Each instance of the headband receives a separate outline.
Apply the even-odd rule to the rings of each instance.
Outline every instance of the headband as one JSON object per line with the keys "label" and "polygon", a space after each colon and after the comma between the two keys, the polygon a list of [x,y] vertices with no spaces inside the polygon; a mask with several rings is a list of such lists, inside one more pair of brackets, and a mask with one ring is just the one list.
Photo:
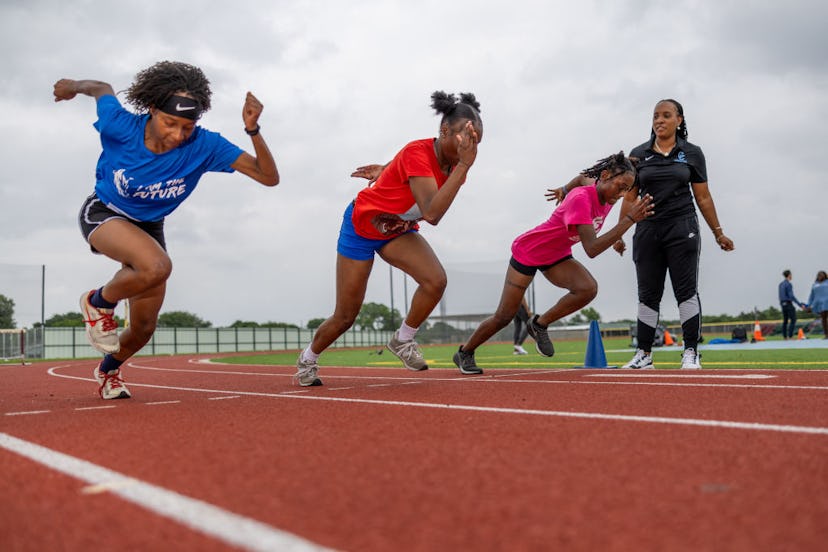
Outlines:
{"label": "headband", "polygon": [[160,111],[164,112],[171,115],[186,118],[192,120],[196,120],[201,116],[202,110],[198,101],[191,98],[179,95],[172,95],[163,105],[159,106]]}

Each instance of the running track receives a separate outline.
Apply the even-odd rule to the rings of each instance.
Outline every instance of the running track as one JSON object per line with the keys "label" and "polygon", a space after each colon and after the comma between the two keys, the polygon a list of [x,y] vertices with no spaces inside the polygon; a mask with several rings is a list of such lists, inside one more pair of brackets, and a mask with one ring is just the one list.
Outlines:
{"label": "running track", "polygon": [[822,551],[828,541],[828,373],[819,371],[747,371],[491,370],[479,377],[462,376],[453,369],[414,374],[403,369],[322,367],[323,388],[297,388],[290,383],[294,368],[208,364],[195,357],[134,358],[123,370],[134,399],[104,402],[98,398],[91,374],[95,360],[0,366],[0,550],[226,550],[497,550]]}

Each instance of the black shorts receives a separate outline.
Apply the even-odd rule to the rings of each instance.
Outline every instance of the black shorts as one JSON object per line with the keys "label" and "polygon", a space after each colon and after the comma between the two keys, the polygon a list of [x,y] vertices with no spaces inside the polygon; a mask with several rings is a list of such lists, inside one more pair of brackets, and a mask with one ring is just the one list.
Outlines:
{"label": "black shorts", "polygon": [[[141,229],[157,241],[166,252],[166,246],[164,232],[164,219],[152,222],[136,221],[109,208],[94,193],[86,199],[81,208],[78,220],[81,232],[84,238],[88,242],[91,235],[100,225],[110,220],[117,219],[125,220]],[[100,253],[93,246],[89,245],[93,253]]]}
{"label": "black shorts", "polygon": [[556,265],[573,258],[572,255],[568,255],[551,264],[538,266],[530,266],[524,265],[516,260],[514,257],[511,257],[509,263],[512,268],[524,275],[533,277],[538,270],[543,272]]}

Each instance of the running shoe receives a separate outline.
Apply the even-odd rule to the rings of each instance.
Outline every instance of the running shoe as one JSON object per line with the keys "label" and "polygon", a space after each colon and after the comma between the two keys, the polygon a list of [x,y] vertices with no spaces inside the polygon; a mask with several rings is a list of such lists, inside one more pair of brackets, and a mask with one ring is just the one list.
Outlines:
{"label": "running shoe", "polygon": [[694,348],[688,348],[683,351],[681,369],[701,369],[702,367],[700,361],[701,356]]}
{"label": "running shoe", "polygon": [[550,357],[554,356],[555,350],[548,334],[547,327],[541,326],[537,321],[540,315],[536,315],[527,323],[527,329],[530,336],[535,340],[536,349],[542,356]]}
{"label": "running shoe", "polygon": [[474,357],[474,352],[471,353],[463,351],[461,346],[453,357],[453,361],[462,374],[471,375],[483,374],[483,370],[477,366]]}
{"label": "running shoe", "polygon": [[515,345],[513,354],[516,355],[526,355],[529,353],[520,345]]}
{"label": "running shoe", "polygon": [[125,385],[123,380],[120,376],[120,369],[104,373],[100,371],[99,366],[94,369],[93,375],[99,385],[99,394],[103,400],[118,399],[122,399],[131,398],[131,394]]}
{"label": "running shoe", "polygon": [[648,353],[641,349],[637,349],[633,358],[626,364],[622,366],[622,368],[629,369],[654,369],[652,354]]}
{"label": "running shoe", "polygon": [[92,305],[89,300],[95,290],[83,293],[80,299],[80,308],[85,324],[87,337],[92,347],[105,354],[111,354],[116,353],[120,350],[120,345],[117,331],[118,325],[114,318],[114,309],[98,308]]}
{"label": "running shoe", "polygon": [[321,380],[318,376],[318,365],[316,361],[304,361],[302,358],[302,353],[300,353],[297,363],[297,372],[294,376],[294,381],[298,383],[301,386],[322,386],[323,384]]}
{"label": "running shoe", "polygon": [[414,340],[406,341],[400,341],[398,337],[398,332],[395,332],[391,339],[386,345],[387,349],[400,359],[406,368],[413,371],[418,371],[427,370],[428,366],[417,344]]}

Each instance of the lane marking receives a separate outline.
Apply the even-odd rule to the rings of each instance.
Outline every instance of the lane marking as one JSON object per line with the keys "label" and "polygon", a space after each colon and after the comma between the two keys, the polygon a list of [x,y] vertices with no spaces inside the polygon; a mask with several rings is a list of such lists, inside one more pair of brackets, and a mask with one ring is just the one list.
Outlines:
{"label": "lane marking", "polygon": [[[507,379],[517,377],[534,376],[567,372],[577,372],[583,369],[552,369],[540,371],[536,370],[524,372],[505,374],[489,373],[478,376],[461,375],[454,377],[436,377],[418,378],[382,375],[372,376],[325,374],[323,379],[375,380],[379,379],[397,381],[401,384],[412,383],[464,381],[490,383],[521,383],[544,384],[623,385],[686,387],[707,387],[765,389],[828,390],[828,386],[802,385],[767,385],[733,384],[644,382],[551,380]],[[274,373],[264,374],[256,372],[233,372],[150,367],[129,363],[130,367],[155,371],[214,374],[249,375],[253,376],[260,375],[292,377],[292,374],[282,374]],[[616,378],[628,377],[633,378],[687,378],[694,379],[703,377],[714,378],[713,374],[701,375],[679,374],[633,374],[627,375],[615,373],[609,374],[594,374],[595,377]],[[721,378],[737,378],[741,375],[722,375]],[[308,391],[286,391],[282,393],[296,393]],[[764,378],[777,378],[780,376],[768,375]],[[59,377],[71,377],[52,373]],[[62,368],[68,366],[57,366],[53,368]],[[585,378],[591,374],[584,374]]]}
{"label": "lane marking", "polygon": [[233,395],[229,396],[211,397],[206,400],[224,400],[237,399],[241,397],[238,395]]}
{"label": "lane marking", "polygon": [[108,405],[104,406],[100,406],[82,407],[75,408],[76,411],[99,410],[106,409],[112,409],[118,407],[115,405]]}
{"label": "lane marking", "polygon": [[4,414],[7,416],[14,416],[33,415],[52,412],[49,410],[38,410],[36,411],[30,411],[8,412]]}
{"label": "lane marking", "polygon": [[174,404],[178,404],[182,402],[179,400],[172,400],[170,401],[164,401],[148,402],[144,404],[147,405],[161,405]]}
{"label": "lane marking", "polygon": [[275,550],[308,551],[317,551],[326,549],[306,539],[255,520],[223,509],[219,507],[125,475],[81,459],[0,432],[0,447],[61,473],[89,484],[85,489],[91,489],[95,492],[110,492],[150,511],[229,544],[249,550],[267,552]]}
{"label": "lane marking", "polygon": [[[252,396],[364,404],[464,411],[535,416],[572,418],[581,419],[650,423],[687,426],[692,426],[804,434],[828,435],[828,427],[801,426],[685,418],[673,418],[653,416],[626,415],[584,412],[558,411],[477,406],[473,405],[445,404],[405,401],[394,401],[301,394],[252,392],[221,389],[194,388],[130,383],[130,386],[202,393],[237,394],[247,396]],[[85,381],[92,381],[87,378],[57,374],[50,368],[48,372],[54,376]],[[670,385],[687,385],[685,384],[666,384]]]}
{"label": "lane marking", "polygon": [[756,374],[726,375],[710,374],[674,374],[660,373],[656,374],[642,373],[598,373],[594,374],[585,374],[584,377],[630,378],[674,378],[701,379],[705,378],[712,379],[773,379],[778,377],[774,375]]}

